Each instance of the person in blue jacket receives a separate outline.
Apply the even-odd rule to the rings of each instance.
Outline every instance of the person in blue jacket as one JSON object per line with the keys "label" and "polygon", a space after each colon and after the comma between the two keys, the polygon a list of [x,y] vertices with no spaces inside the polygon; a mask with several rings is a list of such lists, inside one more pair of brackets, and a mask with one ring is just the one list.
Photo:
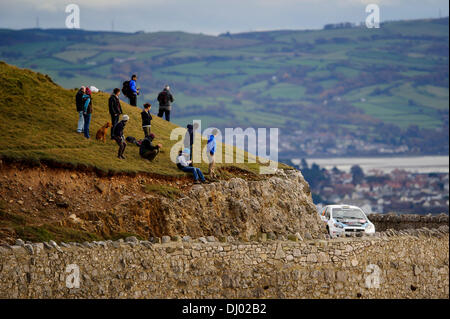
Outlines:
{"label": "person in blue jacket", "polygon": [[92,101],[91,92],[90,90],[87,86],[85,89],[85,93],[82,98],[84,103],[83,108],[84,128],[84,134],[85,138],[90,139],[90,136],[89,131],[92,113],[93,108],[92,107]]}
{"label": "person in blue jacket", "polygon": [[209,161],[209,168],[208,175],[209,175],[214,178],[215,176],[214,170],[215,164],[215,156],[217,144],[216,141],[216,137],[218,134],[218,130],[214,129],[211,134],[208,138],[207,149],[207,153]]}
{"label": "person in blue jacket", "polygon": [[130,105],[135,106],[137,106],[137,97],[139,94],[139,90],[137,87],[136,83],[137,79],[137,75],[132,75],[130,83],[130,93],[129,97]]}

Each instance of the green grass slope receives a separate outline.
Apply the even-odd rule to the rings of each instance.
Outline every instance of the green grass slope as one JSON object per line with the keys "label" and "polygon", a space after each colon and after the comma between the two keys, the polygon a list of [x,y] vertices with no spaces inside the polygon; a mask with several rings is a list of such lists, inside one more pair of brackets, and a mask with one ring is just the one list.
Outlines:
{"label": "green grass slope", "polygon": [[[75,107],[74,98],[76,90],[63,89],[52,81],[50,77],[24,69],[23,70],[0,61],[0,85],[3,89],[0,99],[0,157],[37,163],[43,161],[71,164],[75,167],[84,168],[88,167],[107,172],[145,172],[161,175],[184,176],[170,160],[170,149],[177,141],[170,141],[170,132],[178,126],[154,116],[152,123],[152,131],[156,136],[155,143],[163,143],[163,152],[152,162],[140,159],[137,146],[129,144],[126,150],[126,160],[120,160],[116,157],[118,147],[116,143],[108,138],[106,143],[95,140],[96,131],[110,120],[108,109],[108,102],[109,94],[100,92],[93,94],[93,103],[94,107],[91,124],[91,139],[88,140],[76,132],[78,116]],[[122,102],[124,112],[131,117],[125,131],[125,136],[143,137],[143,133],[141,128],[140,109]],[[236,164],[235,166],[245,171],[257,173],[260,164]],[[200,167],[206,170],[208,165],[204,162]]]}

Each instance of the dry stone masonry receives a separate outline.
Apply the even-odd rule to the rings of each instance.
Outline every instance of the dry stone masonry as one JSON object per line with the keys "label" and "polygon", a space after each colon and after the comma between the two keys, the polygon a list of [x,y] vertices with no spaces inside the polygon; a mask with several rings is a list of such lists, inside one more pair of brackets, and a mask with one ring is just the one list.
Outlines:
{"label": "dry stone masonry", "polygon": [[29,243],[19,240],[13,245],[0,246],[0,298],[449,298],[449,230],[448,225],[431,230],[426,228],[382,232],[370,237],[324,240],[301,240],[294,236],[290,241],[267,240],[265,235],[255,242],[220,241],[213,236],[193,240],[188,237],[173,236],[164,240],[140,241],[133,236],[125,240],[85,243]]}
{"label": "dry stone masonry", "polygon": [[384,231],[390,229],[402,230],[407,229],[415,229],[424,227],[432,229],[447,225],[449,224],[449,215],[445,214],[434,215],[430,214],[426,215],[408,214],[401,214],[390,213],[386,214],[372,214],[367,217],[373,222],[375,226],[377,231]]}
{"label": "dry stone masonry", "polygon": [[0,187],[5,212],[21,212],[25,217],[45,206],[46,218],[58,220],[59,226],[85,230],[97,234],[134,233],[145,241],[130,236],[125,240],[76,243],[54,242],[32,243],[9,236],[0,247],[0,298],[449,298],[449,239],[448,216],[422,216],[370,215],[379,232],[371,237],[330,239],[312,201],[308,185],[299,171],[282,171],[263,180],[247,180],[236,178],[207,185],[185,186],[179,181],[165,182],[181,191],[176,197],[142,191],[145,186],[162,182],[148,176],[100,176],[90,173],[44,167],[18,169],[6,166],[0,177]]}

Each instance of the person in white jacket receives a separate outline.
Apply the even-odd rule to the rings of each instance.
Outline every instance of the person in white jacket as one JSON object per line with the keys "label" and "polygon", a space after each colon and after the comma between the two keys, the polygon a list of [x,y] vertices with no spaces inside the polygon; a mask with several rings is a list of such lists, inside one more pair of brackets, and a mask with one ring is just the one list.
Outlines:
{"label": "person in white jacket", "polygon": [[199,168],[194,167],[189,165],[192,163],[191,161],[186,159],[185,155],[182,150],[180,150],[176,162],[178,168],[184,172],[191,173],[193,174],[194,179],[194,183],[199,184],[201,180],[202,183],[206,183],[206,181],[202,172]]}

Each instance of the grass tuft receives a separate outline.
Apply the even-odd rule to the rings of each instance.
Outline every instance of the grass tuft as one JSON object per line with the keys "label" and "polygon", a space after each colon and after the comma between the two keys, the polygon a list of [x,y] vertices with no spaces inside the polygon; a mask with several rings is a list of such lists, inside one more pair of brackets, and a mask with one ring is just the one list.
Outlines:
{"label": "grass tuft", "polygon": [[84,231],[74,229],[70,228],[58,226],[47,224],[40,226],[18,226],[14,227],[17,237],[27,241],[38,242],[53,240],[57,242],[75,242],[94,241],[101,240],[101,237],[95,234]]}
{"label": "grass tuft", "polygon": [[182,194],[182,192],[177,188],[168,185],[156,184],[147,184],[143,186],[145,192],[150,193],[158,194],[164,197],[171,199],[175,199],[179,198]]}

